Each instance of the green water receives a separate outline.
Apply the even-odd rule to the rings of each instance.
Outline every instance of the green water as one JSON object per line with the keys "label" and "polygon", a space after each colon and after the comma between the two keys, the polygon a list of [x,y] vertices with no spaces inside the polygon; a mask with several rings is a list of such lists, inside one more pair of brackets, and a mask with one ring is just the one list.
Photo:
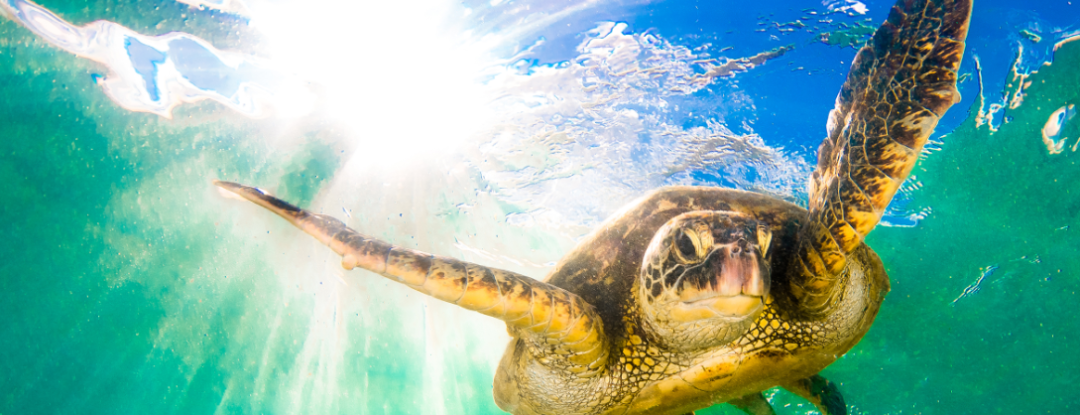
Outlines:
{"label": "green water", "polygon": [[[220,177],[273,187],[283,197],[306,205],[331,184],[331,176],[357,149],[315,117],[290,127],[233,116],[216,103],[179,106],[171,120],[117,108],[90,79],[103,68],[52,48],[12,22],[0,19],[0,184],[0,254],[0,414],[427,413],[499,413],[491,398],[491,380],[506,337],[498,322],[422,299],[408,290],[358,272],[338,276],[336,259],[321,247],[259,211],[218,195],[208,181]],[[1068,150],[1079,135],[1076,121],[1065,127],[1070,140],[1064,153],[1049,155],[1039,133],[1051,112],[1080,98],[1080,41],[1060,48],[1053,64],[1032,75],[1023,103],[996,133],[975,124],[974,116],[946,137],[941,149],[922,161],[914,171],[922,185],[913,200],[933,210],[916,228],[878,228],[868,239],[892,275],[892,290],[870,334],[852,351],[824,372],[840,386],[855,413],[884,414],[1031,413],[1066,414],[1080,410],[1073,386],[1080,378],[1080,321],[1075,314],[1080,298],[1080,153]],[[435,166],[414,167],[411,175],[367,169],[359,190],[324,205],[354,209],[349,223],[368,223],[366,231],[399,244],[446,252],[454,246],[450,235],[475,235],[475,246],[528,247],[522,256],[535,263],[550,261],[572,246],[568,239],[542,235],[516,235],[499,224],[477,224],[478,217],[500,218],[520,208],[474,195],[474,178]],[[162,22],[149,10],[116,20],[145,34],[184,30],[224,46],[250,35],[180,19]],[[136,2],[98,2],[71,7],[44,4],[75,23],[90,21],[86,10],[133,6]],[[772,399],[780,414],[807,413],[810,407],[780,391]],[[974,294],[957,299],[990,266],[997,266]],[[477,206],[470,217],[452,208],[461,202]],[[401,209],[422,196],[426,206]],[[734,413],[727,408],[715,408],[698,413]]]}

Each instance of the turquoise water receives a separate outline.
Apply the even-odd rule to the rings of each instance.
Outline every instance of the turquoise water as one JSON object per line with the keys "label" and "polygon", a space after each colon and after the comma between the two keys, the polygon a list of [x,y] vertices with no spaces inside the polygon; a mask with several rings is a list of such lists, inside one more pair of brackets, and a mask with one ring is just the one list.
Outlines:
{"label": "turquoise water", "polygon": [[[883,20],[889,2],[790,2],[737,12],[724,1],[693,13],[687,3],[572,5],[432,2],[424,7],[226,2],[201,9],[183,3],[116,1],[27,3],[7,0],[0,24],[0,182],[2,186],[0,237],[0,415],[48,413],[393,413],[500,413],[491,398],[492,375],[508,338],[502,324],[427,298],[369,273],[341,270],[338,257],[270,214],[216,192],[209,180],[218,178],[259,185],[290,201],[337,217],[368,234],[399,244],[541,277],[577,240],[618,207],[654,187],[671,184],[725,185],[800,201],[824,120],[854,51],[841,40]],[[1069,117],[1080,97],[1078,6],[1055,2],[1018,11],[1008,5],[978,2],[961,87],[965,100],[951,110],[890,216],[867,240],[887,265],[893,288],[868,336],[823,374],[840,385],[852,414],[1010,413],[1074,414],[1080,406],[1071,386],[1079,380],[1080,198],[1080,118]],[[710,58],[739,60],[789,46],[794,49],[723,77],[706,76]],[[780,414],[812,413],[812,407],[780,390],[768,394]],[[782,32],[802,16],[808,27]],[[698,413],[736,413],[719,406]]]}

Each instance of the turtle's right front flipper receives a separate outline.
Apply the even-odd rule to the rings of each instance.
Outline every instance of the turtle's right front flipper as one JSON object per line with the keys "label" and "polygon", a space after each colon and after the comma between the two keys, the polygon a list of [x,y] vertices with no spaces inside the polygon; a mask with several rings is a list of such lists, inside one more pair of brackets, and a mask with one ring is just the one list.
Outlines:
{"label": "turtle's right front flipper", "polygon": [[308,212],[255,188],[228,182],[214,181],[215,185],[245,198],[279,215],[328,246],[343,257],[342,264],[346,269],[360,267],[404,284],[413,289],[443,301],[503,320],[515,334],[534,341],[549,356],[565,356],[565,361],[550,362],[580,376],[592,376],[603,368],[608,356],[607,342],[599,316],[592,306],[573,293],[523,275],[400,247],[359,234],[335,218]]}

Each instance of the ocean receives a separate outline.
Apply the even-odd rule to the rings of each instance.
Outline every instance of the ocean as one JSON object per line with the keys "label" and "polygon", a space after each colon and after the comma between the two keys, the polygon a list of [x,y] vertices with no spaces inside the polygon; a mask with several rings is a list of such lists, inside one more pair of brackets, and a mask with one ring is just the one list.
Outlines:
{"label": "ocean", "polygon": [[[581,240],[621,207],[654,189],[672,185],[718,186],[758,192],[807,206],[807,186],[828,116],[855,54],[889,13],[892,2],[851,0],[746,2],[673,0],[344,2],[325,0],[120,0],[54,1],[0,0],[0,317],[0,414],[497,414],[491,380],[510,337],[503,322],[435,300],[370,272],[342,270],[340,257],[273,214],[216,190],[214,178],[248,184],[396,245],[542,278]],[[840,387],[851,414],[1068,414],[1080,411],[1074,384],[1080,380],[1080,118],[1080,4],[1074,1],[976,0],[958,86],[963,99],[942,118],[914,169],[867,242],[883,260],[893,287],[871,329],[856,346],[821,373]],[[816,414],[812,404],[775,387],[764,393],[778,414]],[[717,405],[699,414],[739,414],[733,406]]]}

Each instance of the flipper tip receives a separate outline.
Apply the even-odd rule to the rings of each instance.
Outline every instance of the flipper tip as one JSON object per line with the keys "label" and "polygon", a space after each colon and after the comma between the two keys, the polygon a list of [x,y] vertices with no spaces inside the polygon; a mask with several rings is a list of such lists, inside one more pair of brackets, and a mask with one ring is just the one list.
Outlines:
{"label": "flipper tip", "polygon": [[217,187],[235,192],[239,192],[245,190],[251,189],[252,190],[258,190],[237,183],[213,179],[212,182]]}
{"label": "flipper tip", "polygon": [[251,195],[258,199],[263,199],[267,197],[274,197],[260,188],[242,185],[238,183],[225,181],[215,179],[211,181],[215,186],[233,193],[243,196],[247,199],[251,199]]}
{"label": "flipper tip", "polygon": [[217,188],[217,193],[223,197],[228,199],[243,200],[249,200],[243,194],[243,186],[235,183],[221,181],[216,179],[211,181]]}
{"label": "flipper tip", "polygon": [[213,179],[212,183],[219,188],[220,193],[224,196],[230,198],[235,198],[247,200],[263,207],[287,219],[295,224],[298,219],[308,216],[308,213],[299,208],[273,196],[259,188],[247,186],[241,184]]}

